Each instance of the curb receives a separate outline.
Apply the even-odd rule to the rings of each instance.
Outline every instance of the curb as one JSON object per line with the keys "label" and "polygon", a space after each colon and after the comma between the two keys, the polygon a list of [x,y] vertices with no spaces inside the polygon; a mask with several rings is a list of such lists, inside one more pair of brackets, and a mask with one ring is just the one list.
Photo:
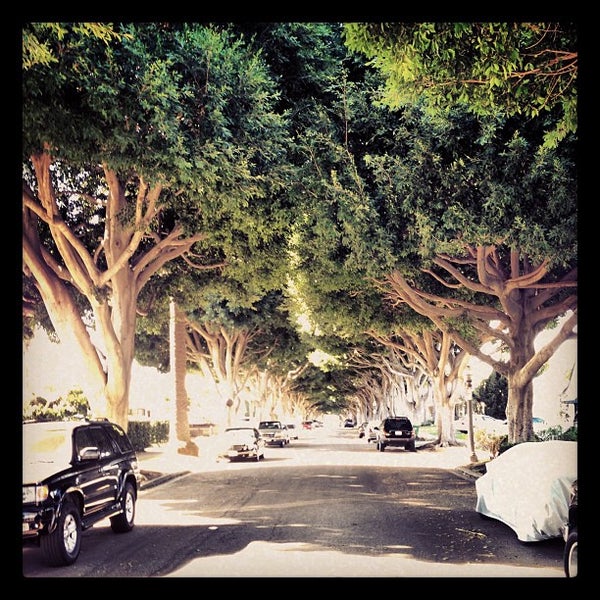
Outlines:
{"label": "curb", "polygon": [[482,473],[479,472],[468,467],[458,467],[454,469],[460,477],[461,476],[469,480],[473,481],[481,477]]}
{"label": "curb", "polygon": [[147,477],[146,473],[156,473],[141,470],[141,475],[146,479],[142,481],[139,487],[140,490],[146,490],[157,486],[177,478],[191,473],[189,470],[172,473],[165,474],[155,477],[146,478]]}

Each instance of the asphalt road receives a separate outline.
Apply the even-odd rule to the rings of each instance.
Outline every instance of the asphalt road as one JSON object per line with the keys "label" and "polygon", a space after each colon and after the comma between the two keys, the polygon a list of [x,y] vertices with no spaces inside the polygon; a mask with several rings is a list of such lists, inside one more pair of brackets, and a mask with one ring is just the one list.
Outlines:
{"label": "asphalt road", "polygon": [[389,448],[382,453],[358,438],[354,430],[310,431],[284,448],[267,448],[265,461],[240,463],[210,463],[210,467],[142,491],[138,500],[136,526],[130,534],[114,535],[107,522],[84,532],[81,555],[73,566],[55,569],[44,566],[37,548],[23,547],[23,574],[26,579],[87,577],[104,578],[285,577],[425,577],[564,578],[562,567],[563,539],[526,544],[518,541],[513,531],[502,523],[482,518],[474,509],[476,497],[474,481],[460,474],[433,451],[421,449],[415,453]]}

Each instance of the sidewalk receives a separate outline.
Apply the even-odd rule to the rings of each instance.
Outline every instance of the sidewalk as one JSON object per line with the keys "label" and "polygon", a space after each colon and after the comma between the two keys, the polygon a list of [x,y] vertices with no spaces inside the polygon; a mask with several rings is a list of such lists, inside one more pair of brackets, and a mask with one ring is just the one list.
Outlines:
{"label": "sidewalk", "polygon": [[141,489],[147,489],[189,473],[206,471],[216,460],[214,448],[214,438],[200,436],[193,439],[199,449],[198,457],[178,453],[176,448],[166,444],[153,446],[137,454],[140,469],[142,477]]}

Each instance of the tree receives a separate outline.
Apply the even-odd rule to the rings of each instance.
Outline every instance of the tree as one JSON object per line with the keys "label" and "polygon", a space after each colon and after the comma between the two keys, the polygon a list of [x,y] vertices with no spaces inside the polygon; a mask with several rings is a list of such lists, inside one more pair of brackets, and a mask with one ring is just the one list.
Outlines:
{"label": "tree", "polygon": [[479,385],[477,389],[473,391],[473,398],[479,402],[485,403],[485,414],[502,420],[506,419],[506,408],[508,397],[508,383],[505,377],[493,371],[490,376]]}
{"label": "tree", "polygon": [[[140,24],[117,25],[110,39],[88,35],[76,26],[65,24],[60,33],[41,24],[27,24],[23,30],[51,49],[54,63],[35,62],[23,72],[23,272],[28,295],[26,322],[43,322],[46,313],[61,341],[72,340],[86,357],[94,386],[93,409],[126,427],[131,366],[134,357],[137,299],[144,287],[169,263],[179,258],[202,268],[243,269],[228,236],[221,233],[233,222],[235,232],[256,239],[252,221],[240,217],[246,206],[259,203],[285,184],[285,175],[281,168],[283,121],[272,109],[276,94],[262,61],[226,31],[202,25]],[[93,339],[90,329],[94,328],[102,346]]]}
{"label": "tree", "polygon": [[[408,261],[396,267],[381,282],[391,302],[405,304],[429,319],[468,353],[477,357],[508,379],[508,401],[509,441],[513,443],[532,439],[532,379],[561,343],[573,335],[577,321],[577,237],[576,177],[573,140],[566,138],[553,150],[544,148],[539,123],[530,122],[526,127],[513,120],[479,121],[458,110],[446,120],[425,117],[408,136],[416,142],[409,145],[403,157],[374,158],[375,174],[382,186],[380,194],[387,199],[387,215],[397,215],[403,226],[398,228],[391,222],[388,228],[396,236],[414,236],[414,268]],[[554,325],[565,313],[568,317],[545,347],[535,350],[534,341],[539,332]],[[495,352],[482,352],[482,344],[495,339]]]}
{"label": "tree", "polygon": [[477,115],[495,114],[499,109],[508,116],[538,117],[547,111],[560,110],[560,116],[547,131],[546,140],[551,147],[577,129],[578,32],[574,22],[470,22],[346,23],[344,29],[346,45],[352,50],[364,54],[383,75],[386,82],[381,101],[393,108],[414,103],[419,99],[425,99],[433,109],[443,111],[457,103],[465,105]]}
{"label": "tree", "polygon": [[[575,137],[568,134],[551,147],[545,143],[547,130],[557,122],[552,111],[531,119],[482,111],[479,116],[460,104],[436,113],[422,101],[384,115],[376,110],[356,110],[368,104],[370,86],[377,78],[364,76],[361,86],[344,86],[349,111],[329,114],[318,126],[331,135],[314,135],[302,182],[314,203],[307,204],[302,231],[298,233],[299,274],[296,281],[321,327],[337,328],[340,333],[356,332],[359,323],[385,337],[390,334],[389,324],[373,326],[372,317],[377,320],[372,282],[381,282],[379,290],[390,306],[405,306],[426,317],[454,345],[486,362],[509,379],[509,419],[512,442],[531,438],[531,380],[560,344],[575,331],[577,296],[577,229]],[[537,334],[570,310],[574,314],[539,353],[532,344]],[[483,355],[481,346],[492,339],[509,353],[502,356]],[[406,329],[403,309],[397,330],[401,337]]]}

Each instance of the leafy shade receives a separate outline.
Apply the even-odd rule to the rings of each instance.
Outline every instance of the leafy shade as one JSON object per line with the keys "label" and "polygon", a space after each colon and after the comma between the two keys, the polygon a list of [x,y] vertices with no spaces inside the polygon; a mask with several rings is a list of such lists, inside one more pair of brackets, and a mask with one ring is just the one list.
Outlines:
{"label": "leafy shade", "polygon": [[345,41],[351,50],[364,54],[386,79],[381,101],[393,108],[411,104],[423,97],[432,109],[442,110],[457,103],[467,105],[478,115],[493,114],[500,110],[508,116],[536,117],[545,112],[558,110],[560,117],[547,132],[546,142],[552,146],[577,129],[577,86],[578,60],[577,29],[572,22],[452,22],[422,22],[418,23],[349,23],[345,25]]}

